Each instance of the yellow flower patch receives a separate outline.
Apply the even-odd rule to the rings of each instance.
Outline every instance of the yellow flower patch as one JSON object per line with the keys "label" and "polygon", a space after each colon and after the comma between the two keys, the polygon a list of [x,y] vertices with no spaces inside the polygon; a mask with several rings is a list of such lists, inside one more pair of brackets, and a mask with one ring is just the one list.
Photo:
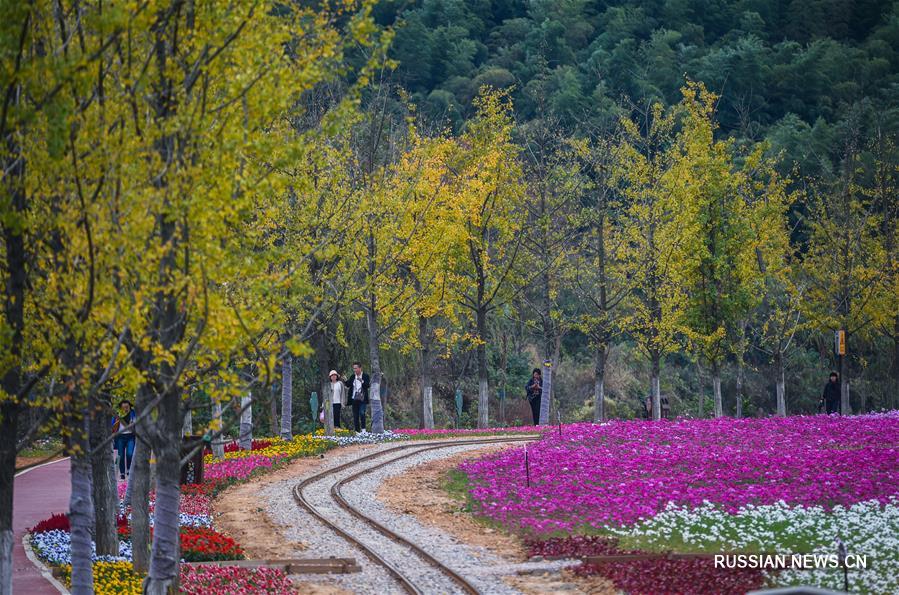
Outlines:
{"label": "yellow flower patch", "polygon": [[[224,459],[238,459],[253,455],[269,457],[285,456],[291,458],[317,455],[333,447],[334,443],[309,434],[295,436],[292,440],[286,441],[279,437],[265,440],[272,440],[272,444],[266,448],[255,450],[241,450],[224,453]],[[204,463],[209,464],[216,460],[210,453],[204,456]]]}
{"label": "yellow flower patch", "polygon": [[[131,594],[138,595],[142,593],[142,587],[143,577],[133,571],[132,562],[94,562],[93,570],[94,591],[96,595],[113,594]],[[62,566],[63,580],[67,587],[71,587],[71,565]]]}

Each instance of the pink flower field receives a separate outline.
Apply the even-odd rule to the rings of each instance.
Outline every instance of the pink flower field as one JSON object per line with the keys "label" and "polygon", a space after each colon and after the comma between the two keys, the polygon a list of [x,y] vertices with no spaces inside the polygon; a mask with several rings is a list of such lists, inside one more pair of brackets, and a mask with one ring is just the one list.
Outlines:
{"label": "pink flower field", "polygon": [[772,504],[782,501],[790,505],[831,507],[873,500],[886,503],[899,493],[899,413],[851,417],[819,416],[755,419],[680,420],[672,422],[632,421],[564,426],[561,438],[557,432],[547,432],[541,441],[528,446],[531,487],[526,487],[524,448],[516,448],[461,465],[468,477],[477,510],[486,517],[533,535],[600,530],[609,526],[622,526],[652,517],[671,504],[692,508],[710,502],[733,514],[744,505]]}

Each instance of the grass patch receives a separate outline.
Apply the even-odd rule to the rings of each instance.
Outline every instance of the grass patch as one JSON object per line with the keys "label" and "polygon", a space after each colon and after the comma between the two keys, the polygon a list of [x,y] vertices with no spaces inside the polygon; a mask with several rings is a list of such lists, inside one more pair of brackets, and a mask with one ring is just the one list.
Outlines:
{"label": "grass patch", "polygon": [[464,504],[463,511],[470,513],[473,511],[472,505],[473,501],[470,495],[470,485],[468,475],[459,469],[452,469],[445,475],[441,486],[444,491],[454,499]]}

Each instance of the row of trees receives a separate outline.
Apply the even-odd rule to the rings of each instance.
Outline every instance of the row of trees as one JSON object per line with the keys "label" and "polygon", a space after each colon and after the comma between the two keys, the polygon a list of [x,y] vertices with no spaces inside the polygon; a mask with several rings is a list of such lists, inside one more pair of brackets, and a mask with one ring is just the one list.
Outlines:
{"label": "row of trees", "polygon": [[[111,400],[135,394],[138,442],[129,490],[134,509],[133,534],[135,567],[147,571],[146,592],[163,593],[177,587],[179,552],[178,502],[182,428],[190,410],[189,395],[206,394],[221,406],[270,376],[279,355],[287,305],[311,300],[315,281],[287,268],[292,259],[305,260],[328,251],[328,242],[304,235],[301,241],[279,235],[285,210],[315,210],[312,192],[326,167],[334,131],[352,125],[359,89],[382,60],[386,35],[372,24],[370,2],[314,9],[269,2],[151,0],[126,4],[98,2],[9,2],[3,3],[0,138],[3,316],[0,326],[0,592],[11,593],[13,481],[16,453],[40,431],[58,431],[71,458],[72,592],[92,593],[91,540],[100,554],[117,554],[115,483],[109,458]],[[298,123],[311,111],[302,98],[321,86],[345,80],[347,48],[368,53],[352,73],[357,80],[322,118],[323,126],[304,130]],[[147,511],[150,453],[156,457],[155,522],[151,549]]]}

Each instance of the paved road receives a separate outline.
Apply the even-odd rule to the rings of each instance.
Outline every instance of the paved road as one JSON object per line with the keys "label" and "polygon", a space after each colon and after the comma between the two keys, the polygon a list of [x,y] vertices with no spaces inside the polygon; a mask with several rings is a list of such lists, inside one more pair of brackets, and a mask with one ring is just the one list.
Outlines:
{"label": "paved road", "polygon": [[15,477],[14,494],[14,510],[13,527],[15,538],[13,557],[13,593],[17,595],[58,595],[57,589],[41,575],[39,571],[27,558],[21,541],[28,528],[55,513],[67,512],[69,503],[70,491],[69,460],[66,459],[28,470]]}

